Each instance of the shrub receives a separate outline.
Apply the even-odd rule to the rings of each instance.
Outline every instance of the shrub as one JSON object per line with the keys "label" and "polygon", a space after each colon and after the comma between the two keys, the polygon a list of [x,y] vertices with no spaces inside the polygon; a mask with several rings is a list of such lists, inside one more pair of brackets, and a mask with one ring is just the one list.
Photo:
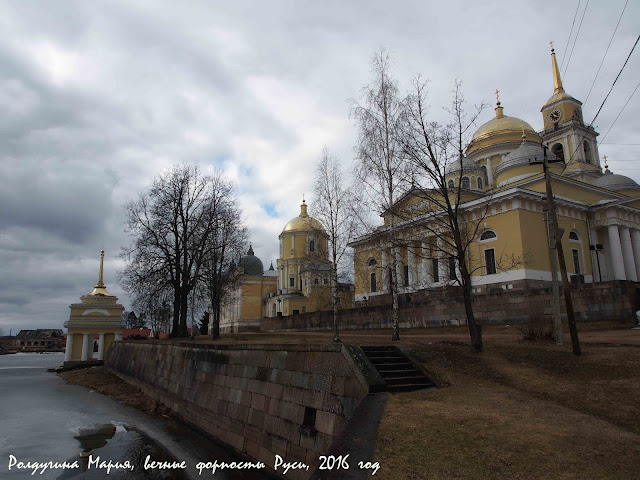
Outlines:
{"label": "shrub", "polygon": [[520,329],[523,335],[523,340],[528,341],[542,341],[544,340],[555,341],[555,326],[552,317],[544,315],[535,314],[530,316],[527,321],[520,325]]}

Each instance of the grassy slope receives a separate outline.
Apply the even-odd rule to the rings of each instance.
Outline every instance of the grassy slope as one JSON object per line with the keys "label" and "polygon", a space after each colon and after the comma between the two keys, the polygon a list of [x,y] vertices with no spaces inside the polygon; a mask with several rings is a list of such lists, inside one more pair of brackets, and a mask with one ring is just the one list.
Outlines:
{"label": "grassy slope", "polygon": [[380,427],[375,457],[382,467],[375,478],[403,479],[460,478],[640,478],[640,347],[584,344],[582,358],[573,357],[568,346],[523,343],[515,339],[500,339],[489,343],[484,354],[472,353],[467,343],[446,341],[411,345],[426,358],[425,365],[449,386],[438,391],[391,395]]}

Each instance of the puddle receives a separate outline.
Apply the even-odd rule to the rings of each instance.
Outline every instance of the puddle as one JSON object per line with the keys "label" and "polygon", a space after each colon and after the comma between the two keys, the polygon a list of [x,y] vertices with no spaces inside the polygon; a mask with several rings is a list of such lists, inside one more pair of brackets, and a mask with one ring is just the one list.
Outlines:
{"label": "puddle", "polygon": [[81,429],[74,438],[79,442],[80,446],[77,458],[68,459],[69,463],[78,462],[80,468],[68,470],[58,476],[56,480],[94,480],[108,478],[121,480],[186,480],[187,477],[183,469],[145,469],[145,462],[148,456],[150,461],[171,463],[175,462],[180,463],[166,449],[138,430],[126,426],[110,423]]}

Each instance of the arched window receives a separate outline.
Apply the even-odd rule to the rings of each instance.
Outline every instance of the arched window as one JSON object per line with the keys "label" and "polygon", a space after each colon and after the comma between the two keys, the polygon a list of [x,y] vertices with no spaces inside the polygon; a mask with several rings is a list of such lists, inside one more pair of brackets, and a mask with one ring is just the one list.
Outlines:
{"label": "arched window", "polygon": [[455,184],[453,179],[449,180],[447,186],[451,189],[455,188]]}
{"label": "arched window", "polygon": [[318,285],[319,284],[319,280],[318,278],[314,278],[314,285]]}
{"label": "arched window", "polygon": [[565,160],[564,151],[563,145],[561,143],[557,143],[551,148],[551,152],[557,157],[561,160],[563,161]]}
{"label": "arched window", "polygon": [[461,186],[461,188],[466,189],[470,189],[470,182],[469,177],[462,177]]}
{"label": "arched window", "polygon": [[477,186],[478,190],[482,190],[483,188],[483,183],[482,178],[478,177],[477,180]]}
{"label": "arched window", "polygon": [[586,141],[584,141],[583,144],[585,159],[586,163],[592,164],[593,162],[592,154],[590,144]]}
{"label": "arched window", "polygon": [[370,267],[374,267],[377,266],[377,261],[373,258],[371,258],[368,262],[368,266]]}
{"label": "arched window", "polygon": [[578,235],[577,232],[572,230],[569,234],[569,239],[573,241],[578,241],[579,243],[580,239]]}
{"label": "arched window", "polygon": [[487,241],[492,240],[497,238],[497,236],[495,232],[491,230],[486,230],[481,234],[480,239],[480,241]]}
{"label": "arched window", "polygon": [[313,240],[309,240],[309,252],[315,252],[315,241]]}
{"label": "arched window", "polygon": [[376,273],[371,273],[370,278],[370,291],[372,292],[376,292],[377,290]]}

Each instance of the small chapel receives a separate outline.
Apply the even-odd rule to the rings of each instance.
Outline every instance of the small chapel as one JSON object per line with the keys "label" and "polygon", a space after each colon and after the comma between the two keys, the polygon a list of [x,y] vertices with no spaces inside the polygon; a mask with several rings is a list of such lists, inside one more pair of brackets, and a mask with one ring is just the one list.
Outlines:
{"label": "small chapel", "polygon": [[[122,316],[124,309],[123,305],[117,303],[118,298],[107,291],[103,278],[104,272],[104,253],[102,249],[100,263],[98,281],[94,288],[91,292],[80,297],[82,303],[70,304],[70,316],[68,321],[64,323],[64,327],[68,329],[66,344],[64,366],[70,366],[83,362],[87,362],[95,360],[103,361],[112,342],[122,340],[123,321]],[[97,351],[94,353],[94,343],[97,336]]]}

